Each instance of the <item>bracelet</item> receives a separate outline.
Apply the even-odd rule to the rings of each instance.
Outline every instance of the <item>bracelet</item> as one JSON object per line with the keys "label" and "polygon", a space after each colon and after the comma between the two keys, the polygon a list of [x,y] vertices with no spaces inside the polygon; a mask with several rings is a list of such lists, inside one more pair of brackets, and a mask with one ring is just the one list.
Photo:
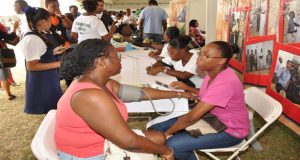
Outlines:
{"label": "bracelet", "polygon": [[181,92],[177,92],[177,98],[179,98],[179,100],[182,96]]}
{"label": "bracelet", "polygon": [[171,151],[172,152],[168,155],[162,155],[162,158],[168,159],[172,157],[174,152],[172,148],[168,147]]}
{"label": "bracelet", "polygon": [[64,19],[66,17],[63,15],[60,17],[58,16],[59,19]]}
{"label": "bracelet", "polygon": [[165,68],[163,72],[166,74],[167,70],[167,68]]}

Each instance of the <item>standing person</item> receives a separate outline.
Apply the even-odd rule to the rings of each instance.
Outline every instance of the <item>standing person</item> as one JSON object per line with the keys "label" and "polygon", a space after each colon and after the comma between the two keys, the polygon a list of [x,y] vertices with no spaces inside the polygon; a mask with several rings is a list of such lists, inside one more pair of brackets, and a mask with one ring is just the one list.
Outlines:
{"label": "standing person", "polygon": [[203,47],[205,44],[205,39],[201,34],[201,32],[197,29],[199,26],[199,24],[197,20],[193,19],[192,19],[189,24],[189,36],[193,37],[195,41],[192,42],[194,48],[196,48]]}
{"label": "standing person", "polygon": [[24,0],[16,0],[14,4],[14,7],[15,11],[18,15],[22,15],[20,17],[19,27],[20,31],[20,37],[22,38],[25,34],[26,33],[31,31],[28,24],[26,16],[24,13],[26,13],[29,7],[28,3]]}
{"label": "standing person", "polygon": [[[18,27],[19,26],[15,23],[13,30],[13,32],[9,34],[3,25],[0,22],[0,49],[5,48],[7,48],[7,46],[5,42],[9,42],[12,44],[16,44],[18,41],[19,40],[16,34],[16,31]],[[16,98],[16,96],[11,93],[10,88],[10,84],[8,80],[9,78],[9,69],[7,68],[0,68],[0,84],[2,88],[6,93],[8,97],[8,100],[12,100]]]}
{"label": "standing person", "polygon": [[98,18],[99,19],[103,22],[105,27],[108,33],[110,31],[109,26],[112,26],[114,23],[114,21],[110,15],[105,12],[104,13],[104,8],[105,2],[102,0],[97,0],[98,3],[96,11],[96,15]]}
{"label": "standing person", "polygon": [[[171,147],[174,152],[174,156],[176,160],[197,160],[197,158],[194,154],[193,150],[220,148],[233,146],[242,142],[244,138],[246,138],[249,133],[250,125],[247,109],[244,98],[243,86],[237,76],[231,68],[227,66],[229,60],[233,54],[232,48],[229,43],[221,41],[216,41],[208,44],[202,48],[196,64],[198,70],[206,71],[207,75],[204,79],[198,95],[199,101],[195,107],[191,111],[184,115],[152,126],[152,129],[164,132],[167,139],[167,146]],[[224,123],[227,128],[226,130],[219,133],[206,134],[198,137],[194,137],[187,133],[184,129],[198,121],[208,112],[217,117],[220,121]]]}
{"label": "standing person", "polygon": [[47,35],[47,39],[53,44],[54,48],[61,45],[68,47],[70,46],[69,41],[67,35],[67,29],[70,30],[72,26],[72,22],[66,17],[62,14],[60,9],[58,0],[45,0],[45,4],[46,8],[50,14],[52,23],[50,30],[52,35]]}
{"label": "standing person", "polygon": [[250,63],[251,65],[250,60],[250,53],[249,49],[247,49],[246,56],[246,72],[249,72],[251,67],[249,66],[251,66]]}
{"label": "standing person", "polygon": [[[121,148],[134,152],[161,154],[163,160],[173,160],[172,150],[164,145],[165,139],[162,133],[158,132],[145,131],[139,132],[139,135],[133,132],[128,126],[126,122],[128,118],[128,114],[124,103],[125,99],[138,101],[149,98],[145,94],[154,99],[163,98],[168,98],[177,97],[178,93],[174,91],[161,91],[146,87],[142,88],[119,84],[118,82],[109,78],[120,73],[121,67],[121,62],[117,55],[116,49],[108,42],[98,39],[89,39],[82,42],[73,50],[71,54],[66,55],[63,60],[60,71],[60,75],[65,78],[73,77],[77,77],[58,102],[56,117],[55,134],[55,140],[60,159],[65,160],[73,159],[90,160],[104,160],[105,156],[104,149],[104,140],[107,139]],[[191,94],[182,91],[182,96],[186,98],[190,98]],[[127,92],[129,88],[131,93]],[[138,96],[130,94],[133,93]]]}
{"label": "standing person", "polygon": [[259,70],[258,69],[258,60],[257,49],[255,49],[254,52],[254,63],[255,71]]}
{"label": "standing person", "polygon": [[272,62],[272,53],[270,49],[267,51],[266,60],[266,68],[269,70],[271,68]]}
{"label": "standing person", "polygon": [[65,52],[66,48],[60,46],[53,49],[50,46],[48,40],[44,36],[43,31],[49,31],[52,25],[50,15],[48,11],[44,9],[40,8],[30,8],[26,14],[28,20],[29,26],[32,31],[25,34],[24,38],[22,40],[18,45],[18,46],[23,52],[26,62],[26,71],[25,104],[25,113],[34,114],[46,114],[50,109],[55,109],[58,101],[62,94],[62,91],[60,87],[60,82],[58,74],[58,69],[60,65],[60,61],[54,56]]}
{"label": "standing person", "polygon": [[69,11],[72,16],[73,20],[73,21],[82,14],[79,12],[78,11],[78,7],[74,5],[70,5],[72,6],[69,6]]}
{"label": "standing person", "polygon": [[75,20],[72,29],[71,37],[75,39],[78,39],[78,43],[79,43],[87,39],[92,39],[96,38],[98,39],[102,39],[106,41],[110,41],[114,32],[115,32],[115,26],[111,27],[111,31],[108,33],[102,21],[98,19],[95,15],[97,7],[101,4],[95,0],[83,0],[82,3],[83,8],[87,11],[84,13],[76,19]]}
{"label": "standing person", "polygon": [[288,25],[287,35],[287,39],[289,43],[294,42],[295,42],[295,34],[297,31],[298,30],[294,27],[299,27],[300,25],[295,22],[294,20],[295,16],[295,12],[294,11],[290,11],[288,15],[289,16]]}
{"label": "standing person", "polygon": [[255,61],[253,51],[251,48],[250,61],[250,70],[252,73],[253,67],[255,65]]}
{"label": "standing person", "polygon": [[140,14],[139,32],[140,37],[152,39],[155,42],[160,43],[162,42],[163,34],[166,31],[167,27],[167,22],[166,20],[168,16],[166,12],[162,8],[158,7],[158,4],[156,0],[149,0],[149,7],[144,8]]}

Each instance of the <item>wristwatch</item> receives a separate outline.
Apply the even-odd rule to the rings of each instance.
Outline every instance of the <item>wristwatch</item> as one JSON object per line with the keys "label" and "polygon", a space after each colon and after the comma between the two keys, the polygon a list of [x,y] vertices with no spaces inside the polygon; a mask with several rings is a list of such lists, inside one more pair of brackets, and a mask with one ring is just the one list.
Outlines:
{"label": "wristwatch", "polygon": [[166,74],[168,68],[165,68],[163,72]]}
{"label": "wristwatch", "polygon": [[182,96],[181,92],[177,92],[177,98],[179,98],[179,100]]}

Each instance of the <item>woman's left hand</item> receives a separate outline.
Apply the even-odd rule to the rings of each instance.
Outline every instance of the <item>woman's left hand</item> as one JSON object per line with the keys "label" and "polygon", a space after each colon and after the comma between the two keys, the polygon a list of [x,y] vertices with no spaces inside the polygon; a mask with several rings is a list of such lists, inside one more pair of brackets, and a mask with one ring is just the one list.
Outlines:
{"label": "woman's left hand", "polygon": [[190,100],[197,100],[198,98],[199,97],[195,94],[190,92],[182,92],[181,95],[182,93],[182,97]]}

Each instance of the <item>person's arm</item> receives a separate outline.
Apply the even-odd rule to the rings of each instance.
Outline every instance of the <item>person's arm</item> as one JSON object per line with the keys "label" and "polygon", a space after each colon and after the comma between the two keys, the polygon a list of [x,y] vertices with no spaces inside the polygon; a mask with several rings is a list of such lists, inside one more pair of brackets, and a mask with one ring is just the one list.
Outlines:
{"label": "person's arm", "polygon": [[145,19],[141,18],[139,24],[139,36],[142,37],[143,37],[143,30],[144,20]]}
{"label": "person's arm", "polygon": [[164,34],[167,29],[167,22],[165,18],[163,21],[162,19],[162,21],[163,32]]}
{"label": "person's arm", "polygon": [[172,152],[169,148],[163,145],[157,144],[144,137],[140,136],[136,134],[128,127],[126,122],[122,117],[118,108],[109,95],[105,92],[98,89],[87,89],[78,92],[74,94],[71,100],[71,106],[74,112],[82,118],[88,125],[91,128],[97,133],[101,135],[106,139],[110,140],[110,141],[118,146],[123,149],[135,152],[162,154],[168,155]]}
{"label": "person's arm", "polygon": [[49,63],[41,63],[40,60],[34,60],[30,61],[27,61],[26,63],[26,67],[28,71],[41,71],[53,69],[58,68],[60,65],[60,61],[53,62]]}
{"label": "person's arm", "polygon": [[198,88],[194,88],[185,84],[185,83],[178,81],[174,81],[176,82],[173,82],[170,84],[170,88],[171,87],[175,89],[181,89],[186,91],[189,92],[193,93],[197,95],[199,91],[199,90]]}
{"label": "person's arm", "polygon": [[78,33],[74,32],[71,32],[71,37],[76,40],[78,41]]}
{"label": "person's arm", "polygon": [[[151,88],[147,87],[141,87],[140,89],[147,93],[142,97],[142,100],[149,100],[149,97],[154,100],[157,99],[162,99],[175,98],[179,98],[194,99],[192,100],[197,99],[197,96],[193,95],[190,93],[185,92],[169,91],[165,91]],[[114,80],[110,80],[108,83],[108,84],[112,89],[113,92],[117,95],[118,95],[120,87],[120,83]]]}
{"label": "person's arm", "polygon": [[167,74],[171,76],[173,76],[180,79],[187,79],[191,78],[194,74],[184,71],[185,72],[177,71],[172,69],[168,69],[163,67],[159,67],[153,68],[154,67],[148,69],[150,70],[146,70],[149,72],[147,73],[151,75],[156,75],[161,72]]}
{"label": "person's arm", "polygon": [[71,20],[70,20],[65,16],[61,13],[60,9],[59,8],[55,11],[55,15],[58,16],[59,19],[62,20],[63,24],[63,28],[64,27],[69,30],[71,30],[72,26],[72,24],[73,24]]}
{"label": "person's arm", "polygon": [[166,137],[167,137],[174,134],[175,133],[186,128],[187,127],[197,122],[201,117],[215,107],[212,105],[201,101],[199,102],[198,102],[196,106],[188,113],[180,117],[175,124],[172,125],[165,133]]}
{"label": "person's arm", "polygon": [[110,41],[110,40],[113,36],[114,32],[115,34],[116,28],[116,27],[114,23],[113,23],[110,28],[110,29],[109,33],[103,36],[102,35],[102,39],[106,41]]}

